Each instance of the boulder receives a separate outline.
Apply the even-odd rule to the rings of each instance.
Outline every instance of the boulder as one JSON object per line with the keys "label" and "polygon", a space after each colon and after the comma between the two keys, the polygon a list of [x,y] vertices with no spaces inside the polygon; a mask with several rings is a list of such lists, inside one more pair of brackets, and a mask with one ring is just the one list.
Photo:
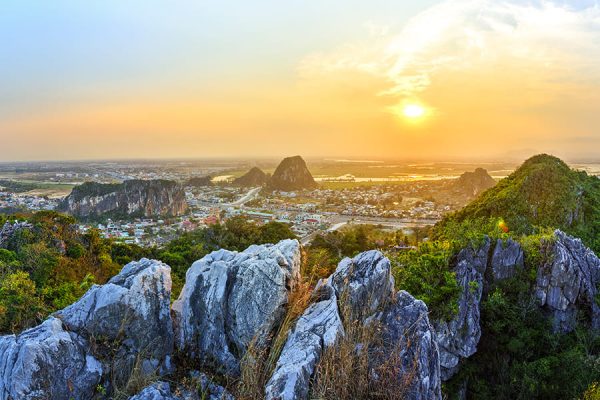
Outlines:
{"label": "boulder", "polygon": [[[401,291],[396,294],[395,300],[385,311],[376,317],[383,331],[382,343],[374,351],[377,362],[384,370],[397,372],[397,379],[402,381],[405,387],[402,398],[418,400],[441,399],[441,381],[439,355],[438,349],[435,339],[435,332],[428,318],[428,309],[424,302],[417,300],[405,291]],[[376,365],[374,373],[378,373]]]}
{"label": "boulder", "polygon": [[104,286],[95,285],[77,302],[52,316],[40,325],[16,336],[12,335],[0,337],[0,400],[17,399],[38,399],[75,400],[92,398],[98,384],[110,389],[125,384],[134,370],[143,376],[166,372],[170,367],[170,359],[173,347],[172,323],[169,311],[171,285],[170,268],[161,262],[144,259],[127,265]]}
{"label": "boulder", "polygon": [[94,395],[96,387],[100,382],[105,371],[100,361],[89,352],[89,345],[84,338],[73,332],[69,332],[58,318],[51,317],[38,326],[23,332],[17,336],[13,335],[0,337],[0,400],[69,399],[79,400],[90,399]]}
{"label": "boulder", "polygon": [[336,294],[332,286],[328,282],[320,284],[315,290],[317,300],[307,308],[289,333],[275,368],[274,372],[266,386],[266,400],[291,400],[308,398],[310,380],[314,373],[317,363],[326,347],[333,346],[339,337],[345,333],[339,313]]}
{"label": "boulder", "polygon": [[471,356],[476,352],[478,343],[481,336],[480,317],[480,304],[484,283],[484,275],[486,270],[491,242],[487,238],[483,245],[476,249],[468,247],[460,251],[455,260],[456,265],[454,269],[461,292],[458,304],[458,313],[449,321],[441,320],[435,321],[436,342],[439,348],[442,380],[448,380],[458,369],[460,360]]}
{"label": "boulder", "polygon": [[69,330],[77,332],[91,341],[101,350],[104,345],[117,350],[112,367],[113,379],[124,384],[136,365],[144,375],[163,374],[170,370],[174,339],[171,316],[169,311],[171,288],[170,267],[158,261],[143,259],[138,262],[132,262],[126,265],[119,274],[115,276],[104,285],[94,285],[80,300],[55,314]]}
{"label": "boulder", "polygon": [[239,374],[239,361],[253,340],[264,343],[268,336],[284,315],[289,294],[299,278],[301,259],[300,243],[296,240],[284,240],[275,245],[254,245],[242,252],[223,250],[216,251],[195,262],[186,273],[186,282],[179,298],[173,305],[177,347],[205,364],[227,374],[235,375]]}
{"label": "boulder", "polygon": [[555,332],[570,332],[575,328],[578,311],[584,310],[589,317],[591,328],[600,330],[600,308],[596,300],[600,281],[600,260],[591,250],[583,245],[580,239],[574,238],[557,229],[554,234],[554,240],[547,252],[546,262],[538,268],[535,289],[535,294],[541,306],[549,313],[553,320],[553,328]]}
{"label": "boulder", "polygon": [[361,253],[352,259],[346,258],[341,261],[329,280],[339,299],[347,306],[354,317],[360,319],[365,319],[377,311],[390,301],[394,292],[394,279],[391,273],[391,266],[389,261],[381,252],[373,250]]}

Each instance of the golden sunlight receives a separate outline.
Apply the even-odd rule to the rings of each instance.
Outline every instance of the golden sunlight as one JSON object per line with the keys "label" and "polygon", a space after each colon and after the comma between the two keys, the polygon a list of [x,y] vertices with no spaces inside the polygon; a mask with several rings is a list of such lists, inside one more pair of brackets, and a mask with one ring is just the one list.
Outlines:
{"label": "golden sunlight", "polygon": [[426,111],[424,107],[420,105],[416,104],[408,104],[404,106],[402,110],[402,114],[407,118],[411,119],[415,119],[420,118],[424,116]]}

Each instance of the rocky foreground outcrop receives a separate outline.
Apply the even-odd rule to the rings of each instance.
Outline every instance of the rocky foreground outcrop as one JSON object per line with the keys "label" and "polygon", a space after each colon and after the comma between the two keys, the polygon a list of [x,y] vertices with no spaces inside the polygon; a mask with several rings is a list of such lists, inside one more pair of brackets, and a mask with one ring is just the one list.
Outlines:
{"label": "rocky foreground outcrop", "polygon": [[234,375],[239,374],[239,361],[255,338],[266,338],[283,317],[290,292],[300,277],[301,250],[299,242],[295,240],[284,240],[275,245],[251,246],[243,252],[220,250],[212,253],[193,264],[186,274],[186,282],[179,299],[172,305],[176,324],[176,344],[179,349],[204,364],[227,374]]}
{"label": "rocky foreground outcrop", "polygon": [[598,298],[600,279],[600,260],[590,249],[585,247],[581,241],[558,230],[554,232],[554,239],[545,250],[547,261],[538,269],[535,290],[535,294],[544,310],[552,317],[554,332],[570,332],[575,328],[578,311],[585,311],[590,319],[590,324],[593,329],[600,329],[600,307],[598,303]]}
{"label": "rocky foreground outcrop", "polygon": [[141,377],[164,373],[170,369],[173,344],[172,322],[169,311],[171,286],[170,267],[157,261],[144,259],[127,265],[105,285],[92,287],[79,301],[50,317],[40,325],[20,334],[0,337],[0,400],[33,399],[79,400],[91,399],[99,386],[111,390],[125,387],[129,378],[135,373]]}
{"label": "rocky foreground outcrop", "polygon": [[[289,334],[272,376],[266,386],[266,399],[306,399],[310,391],[309,382],[325,349],[334,345],[345,333],[342,321],[351,324],[356,320],[365,325],[372,324],[383,331],[382,340],[367,344],[363,351],[368,351],[373,375],[376,379],[378,367],[384,364],[397,375],[395,379],[405,385],[405,392],[400,395],[408,399],[441,399],[441,386],[438,350],[434,339],[435,335],[428,318],[427,306],[403,291],[394,296],[394,282],[389,261],[379,251],[368,251],[352,259],[343,259],[333,275],[316,287],[317,301],[306,310]],[[356,343],[357,351],[366,344]]]}
{"label": "rocky foreground outcrop", "polygon": [[[443,380],[449,380],[458,370],[462,360],[475,354],[481,336],[480,313],[480,304],[482,295],[489,287],[502,280],[515,277],[524,266],[524,251],[518,243],[510,239],[504,241],[498,240],[493,244],[488,238],[481,246],[475,249],[470,247],[464,249],[456,256],[454,270],[461,292],[459,298],[457,315],[449,321],[440,320],[434,322],[437,342],[439,346],[441,371]],[[600,307],[596,300],[599,292],[600,278],[600,259],[578,239],[572,237],[557,229],[551,240],[540,244],[545,261],[537,269],[537,276],[533,294],[550,318],[555,332],[571,332],[575,327],[578,314],[587,315],[589,326],[594,329],[600,329]]]}
{"label": "rocky foreground outcrop", "polygon": [[[243,252],[219,250],[194,263],[187,272],[185,285],[179,298],[169,311],[171,285],[170,268],[161,262],[144,259],[128,264],[105,285],[95,285],[76,303],[54,314],[41,324],[20,334],[0,336],[0,400],[81,399],[103,398],[98,388],[110,395],[127,387],[130,380],[161,376],[173,370],[171,355],[175,346],[195,364],[232,376],[240,374],[240,362],[250,345],[269,346],[272,335],[281,325],[291,292],[300,279],[301,249],[297,240],[285,240],[273,245],[251,246]],[[420,400],[441,398],[441,383],[454,375],[464,359],[474,355],[481,335],[480,301],[498,281],[515,277],[523,267],[524,253],[517,242],[486,239],[480,246],[465,248],[451,261],[460,289],[457,314],[447,321],[430,321],[427,305],[404,291],[396,292],[389,260],[377,251],[369,251],[341,261],[333,275],[317,284],[311,302],[290,329],[265,390],[266,400],[306,399],[310,395],[312,379],[325,352],[344,340],[356,354],[367,354],[370,380],[389,382],[390,376],[399,386],[398,397]],[[553,320],[555,331],[571,331],[578,313],[588,317],[591,328],[599,328],[600,310],[596,301],[600,279],[600,260],[577,239],[556,230],[553,239],[542,243],[543,263],[538,269],[534,297]],[[191,372],[190,377],[198,391],[165,381],[154,382],[131,399],[181,400],[220,399],[234,400],[231,394],[200,372]],[[356,326],[372,330],[374,337],[368,340],[352,335]]]}
{"label": "rocky foreground outcrop", "polygon": [[224,388],[214,383],[205,375],[193,370],[190,377],[196,386],[194,391],[182,386],[172,385],[168,382],[160,381],[156,382],[145,388],[137,394],[129,398],[129,400],[235,400],[233,396]]}
{"label": "rocky foreground outcrop", "polygon": [[175,182],[166,180],[128,180],[120,184],[104,184],[89,182],[76,186],[60,205],[59,209],[73,215],[81,218],[135,216],[145,217],[162,216],[166,217],[184,215],[187,211],[187,204],[183,187]]}
{"label": "rocky foreground outcrop", "polygon": [[519,244],[511,239],[505,241],[499,240],[493,242],[487,237],[480,246],[475,248],[470,246],[460,251],[454,261],[454,270],[458,284],[461,290],[458,302],[458,312],[450,321],[438,320],[434,322],[436,337],[440,353],[441,376],[443,380],[448,380],[458,371],[461,360],[472,356],[477,350],[477,346],[481,337],[480,310],[480,304],[483,292],[491,282],[512,278],[523,266],[524,254]]}

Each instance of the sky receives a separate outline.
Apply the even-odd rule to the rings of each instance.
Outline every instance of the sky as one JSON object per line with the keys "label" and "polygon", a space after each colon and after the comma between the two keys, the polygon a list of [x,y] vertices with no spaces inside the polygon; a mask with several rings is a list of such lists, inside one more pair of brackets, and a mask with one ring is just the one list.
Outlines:
{"label": "sky", "polygon": [[0,161],[136,158],[280,157],[290,155],[359,157],[422,160],[520,160],[544,151],[571,160],[600,160],[600,2],[596,0],[550,1],[456,0],[437,1],[271,0],[241,1],[77,0],[8,0],[0,5]]}

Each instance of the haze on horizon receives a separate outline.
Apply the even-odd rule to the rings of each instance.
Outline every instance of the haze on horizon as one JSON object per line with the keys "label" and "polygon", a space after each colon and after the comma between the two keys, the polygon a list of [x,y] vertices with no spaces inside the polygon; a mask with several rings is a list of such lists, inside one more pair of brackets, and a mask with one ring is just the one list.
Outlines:
{"label": "haze on horizon", "polygon": [[521,159],[544,151],[570,160],[600,158],[600,2],[592,0],[554,1],[459,0],[399,2],[375,1],[279,1],[233,2],[179,0],[174,2],[140,0],[95,2],[30,0],[3,4],[0,20],[0,132],[3,161],[136,158],[273,157],[288,155],[415,159]]}

